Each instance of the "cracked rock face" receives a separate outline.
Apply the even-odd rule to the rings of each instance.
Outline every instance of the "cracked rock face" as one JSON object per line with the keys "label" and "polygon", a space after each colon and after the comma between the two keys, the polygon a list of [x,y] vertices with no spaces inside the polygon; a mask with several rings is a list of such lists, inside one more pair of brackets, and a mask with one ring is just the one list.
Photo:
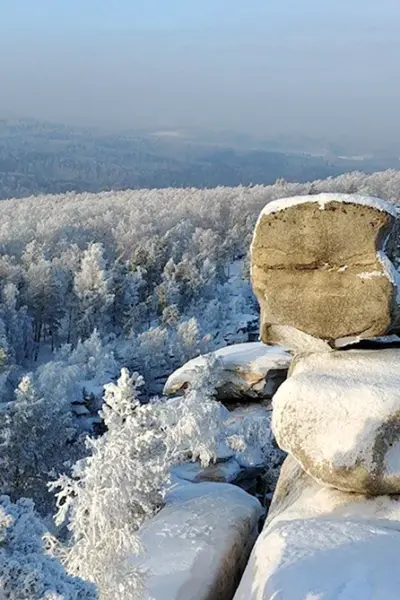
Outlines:
{"label": "cracked rock face", "polygon": [[261,214],[255,230],[252,247],[252,285],[261,307],[261,340],[266,343],[289,343],[281,333],[286,327],[292,332],[296,330],[313,338],[324,340],[334,348],[339,339],[383,336],[396,329],[398,308],[396,299],[397,289],[393,266],[384,253],[396,221],[394,213],[368,203],[368,198],[363,202],[352,203],[350,196],[343,202],[343,196],[336,201],[333,193],[328,201],[318,202],[319,196],[310,196],[298,203],[283,202],[276,211],[266,209]]}

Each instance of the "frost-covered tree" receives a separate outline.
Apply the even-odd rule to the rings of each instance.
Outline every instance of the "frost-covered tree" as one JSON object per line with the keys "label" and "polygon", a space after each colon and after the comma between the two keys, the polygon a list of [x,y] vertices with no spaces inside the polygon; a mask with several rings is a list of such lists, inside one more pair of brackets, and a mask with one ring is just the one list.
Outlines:
{"label": "frost-covered tree", "polygon": [[96,327],[99,330],[104,330],[108,323],[109,316],[109,312],[113,302],[114,296],[111,290],[111,277],[107,269],[104,257],[104,252],[102,244],[98,243],[91,243],[83,254],[79,271],[76,274],[74,280],[74,290],[79,302],[79,310],[77,324],[76,323],[78,336],[85,338],[89,336]]}
{"label": "frost-covered tree", "polygon": [[60,488],[57,497],[58,511],[57,524],[67,521],[71,536],[65,555],[65,563],[70,573],[97,583],[101,599],[131,600],[139,598],[143,583],[143,576],[132,564],[130,558],[141,551],[136,531],[143,521],[159,509],[162,503],[162,491],[168,479],[163,442],[163,433],[157,415],[157,410],[151,405],[140,405],[136,395],[143,380],[135,373],[131,378],[124,368],[117,383],[105,386],[105,404],[102,413],[107,430],[101,438],[87,440],[90,456],[78,462],[74,467],[72,477],[62,477],[51,485],[52,489]]}
{"label": "frost-covered tree", "polygon": [[[96,583],[102,600],[116,597],[120,600],[138,599],[145,581],[143,575],[129,559],[142,550],[136,531],[146,519],[150,518],[162,505],[164,491],[168,485],[170,467],[188,460],[199,460],[204,466],[216,459],[222,448],[228,448],[230,433],[226,427],[227,410],[212,398],[219,375],[219,361],[210,357],[205,370],[199,371],[199,376],[187,396],[161,401],[156,398],[142,406],[139,401],[138,392],[144,381],[137,374],[131,375],[123,368],[118,382],[105,386],[103,415],[106,431],[101,438],[87,440],[90,455],[76,464],[71,477],[63,476],[49,486],[54,490],[59,490],[56,495],[58,508],[57,523],[67,522],[71,535],[64,553],[65,563],[69,572]],[[240,433],[235,432],[234,442],[238,445]]]}
{"label": "frost-covered tree", "polygon": [[220,375],[221,364],[219,359],[212,355],[206,358],[206,363],[203,368],[199,368],[191,383],[190,391],[184,396],[171,399],[167,403],[166,407],[161,413],[161,417],[166,436],[165,443],[168,460],[172,464],[178,464],[182,462],[199,460],[203,467],[216,459],[222,446],[227,445],[225,421],[229,414],[228,410],[220,403],[213,399]]}
{"label": "frost-covered tree", "polygon": [[193,358],[201,353],[201,343],[199,327],[196,318],[192,317],[191,319],[182,322],[178,324],[174,341],[174,345],[175,353],[174,357],[177,363],[181,365]]}
{"label": "frost-covered tree", "polygon": [[[49,338],[54,346],[54,339],[64,313],[64,300],[62,291],[62,274],[60,270],[54,267],[50,261],[41,256],[36,261],[28,263],[25,278],[25,284],[22,294],[22,301],[31,307],[31,312],[33,319],[33,338],[36,345],[36,359],[38,354],[40,342],[44,339]],[[30,254],[25,254],[23,259],[27,262],[30,257]]]}
{"label": "frost-covered tree", "polygon": [[5,327],[5,334],[7,341],[7,351],[8,359],[20,365],[24,360],[32,355],[32,320],[28,315],[26,306],[19,306],[19,292],[17,287],[14,283],[10,282],[4,285],[1,297],[0,313]]}
{"label": "frost-covered tree", "polygon": [[114,266],[112,276],[112,288],[114,296],[111,312],[111,317],[113,330],[118,333],[125,333],[129,334],[132,330],[139,332],[142,328],[145,317],[145,312],[143,304],[143,292],[146,284],[143,278],[143,268],[138,267],[135,271],[131,271],[128,263],[124,264],[116,263]]}
{"label": "frost-covered tree", "polygon": [[80,369],[80,380],[101,379],[103,384],[119,372],[117,366],[114,354],[111,348],[104,343],[98,331],[95,329],[87,339],[83,341],[79,340],[75,348],[70,345],[64,345],[55,355],[55,359],[65,363],[69,366],[75,366]]}
{"label": "frost-covered tree", "polygon": [[0,600],[97,600],[97,594],[93,585],[66,573],[59,561],[49,555],[46,551],[46,530],[39,518],[35,515],[33,502],[28,499],[21,499],[14,504],[7,496],[0,496]]}
{"label": "frost-covered tree", "polygon": [[165,377],[171,370],[172,364],[170,356],[169,340],[167,328],[161,327],[154,327],[140,334],[137,337],[134,343],[132,362],[137,370],[142,373],[145,380],[149,382],[149,389],[150,393],[156,393],[158,390],[155,384],[158,377]]}
{"label": "frost-covered tree", "polygon": [[43,395],[37,390],[31,376],[26,375],[22,379],[15,393],[15,400],[7,403],[1,412],[0,431],[0,492],[10,495],[14,500],[24,496],[33,498],[39,510],[44,513],[49,512],[51,505],[51,497],[48,493],[46,487],[52,473],[58,473],[65,469],[69,460],[74,462],[81,453],[77,436],[77,429],[73,422],[70,405],[61,399],[59,403],[51,394]]}

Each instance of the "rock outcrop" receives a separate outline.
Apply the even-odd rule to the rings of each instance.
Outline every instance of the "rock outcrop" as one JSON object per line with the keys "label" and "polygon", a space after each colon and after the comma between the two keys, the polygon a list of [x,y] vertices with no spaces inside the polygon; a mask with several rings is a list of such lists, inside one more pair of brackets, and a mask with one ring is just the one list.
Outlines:
{"label": "rock outcrop", "polygon": [[395,207],[379,199],[355,195],[321,194],[321,195],[290,198],[268,204],[262,212],[257,223],[252,244],[252,283],[261,307],[261,338],[263,342],[287,345],[291,339],[296,342],[296,331],[334,347],[343,344],[343,340],[384,335],[397,329],[399,324],[396,273],[385,252],[390,246],[390,235],[397,224]]}
{"label": "rock outcrop", "polygon": [[353,350],[311,354],[295,359],[290,376],[277,392],[273,400],[273,431],[280,447],[296,458],[306,472],[322,484],[343,490],[371,495],[391,493],[400,493],[400,348],[380,350]]}
{"label": "rock outcrop", "polygon": [[[268,205],[261,215],[256,228],[252,249],[252,276],[255,291],[260,302],[262,339],[266,342],[282,342],[296,352],[288,376],[273,398],[273,430],[279,446],[289,454],[282,468],[265,527],[256,544],[234,600],[354,600],[377,599],[394,600],[399,597],[400,573],[391,566],[391,556],[400,552],[400,351],[397,338],[379,339],[398,329],[397,275],[385,251],[390,247],[390,235],[398,226],[395,209],[377,199],[354,196],[323,195],[290,199]],[[339,346],[367,338],[371,349],[336,350]]]}
{"label": "rock outcrop", "polygon": [[[247,399],[252,400],[271,398],[285,378],[293,356],[281,347],[270,347],[258,342],[252,342],[228,346],[211,353],[218,361],[219,366],[218,379],[218,386],[216,390],[217,399],[223,402],[232,402],[239,399],[243,400]],[[189,361],[169,376],[164,388],[164,394],[170,395],[189,388],[192,382],[206,365],[208,354]]]}
{"label": "rock outcrop", "polygon": [[400,572],[393,567],[392,556],[396,556],[400,550],[400,502],[397,496],[381,496],[371,499],[359,494],[351,494],[324,487],[305,474],[293,458],[289,456],[283,465],[280,478],[266,524],[254,548],[234,600],[310,600],[314,598],[330,600],[398,600],[400,585]]}
{"label": "rock outcrop", "polygon": [[154,600],[231,600],[239,581],[257,535],[259,520],[262,515],[262,510],[258,501],[238,487],[221,483],[204,483],[194,484],[188,483],[174,489],[167,497],[167,505],[138,531],[146,554],[139,565],[149,574],[146,583],[147,598]]}

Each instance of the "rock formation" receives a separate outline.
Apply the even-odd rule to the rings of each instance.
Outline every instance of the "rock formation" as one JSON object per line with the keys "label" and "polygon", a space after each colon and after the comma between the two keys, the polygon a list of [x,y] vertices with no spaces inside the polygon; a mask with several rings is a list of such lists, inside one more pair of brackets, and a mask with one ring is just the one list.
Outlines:
{"label": "rock formation", "polygon": [[252,244],[252,283],[261,307],[261,340],[266,343],[279,343],[300,348],[295,332],[321,340],[333,347],[339,346],[349,339],[382,336],[398,329],[399,323],[396,273],[387,253],[391,246],[391,237],[397,225],[395,207],[379,199],[355,195],[322,194],[314,196],[302,196],[269,203],[262,212],[257,223]]}
{"label": "rock formation", "polygon": [[380,350],[351,350],[311,354],[295,359],[291,375],[278,391],[273,400],[273,429],[279,446],[294,457],[308,474],[321,483],[342,490],[373,495],[391,493],[400,493],[400,348]]}
{"label": "rock formation", "polygon": [[400,549],[400,349],[387,343],[385,348],[335,350],[352,339],[376,338],[398,330],[397,275],[389,257],[390,235],[399,227],[394,207],[379,200],[362,196],[325,195],[296,198],[268,204],[257,222],[252,248],[252,280],[261,308],[261,333],[264,342],[282,342],[296,352],[288,376],[273,398],[273,429],[278,443],[289,455],[283,466],[265,527],[257,542],[234,600],[309,600],[313,598],[335,600],[394,600],[399,597],[400,579],[398,571],[389,565]]}
{"label": "rock formation", "polygon": [[[280,347],[270,347],[258,342],[252,342],[228,346],[211,353],[217,360],[219,365],[218,380],[218,386],[216,390],[216,398],[222,402],[231,403],[237,400],[251,400],[270,399],[276,391],[281,383],[285,380],[292,358],[291,354]],[[206,365],[208,354],[189,361],[170,375],[164,387],[164,394],[168,395],[189,389],[192,382]]]}
{"label": "rock formation", "polygon": [[394,567],[393,557],[398,554],[400,547],[400,503],[397,496],[380,496],[369,498],[359,494],[351,494],[322,486],[307,475],[290,455],[284,463],[266,524],[254,548],[234,600],[378,600],[398,600],[400,587],[400,571]]}

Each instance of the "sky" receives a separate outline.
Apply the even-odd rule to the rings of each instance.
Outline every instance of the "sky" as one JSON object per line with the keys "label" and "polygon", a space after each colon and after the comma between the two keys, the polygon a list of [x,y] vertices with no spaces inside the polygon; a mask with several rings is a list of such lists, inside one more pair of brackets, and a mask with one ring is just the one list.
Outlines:
{"label": "sky", "polygon": [[400,0],[224,0],[0,0],[0,116],[31,117],[80,125],[102,125],[107,127],[161,129],[197,128],[213,131],[230,130],[257,136],[304,135],[337,138],[343,136],[383,140],[400,136],[400,121],[397,116],[400,99]]}

